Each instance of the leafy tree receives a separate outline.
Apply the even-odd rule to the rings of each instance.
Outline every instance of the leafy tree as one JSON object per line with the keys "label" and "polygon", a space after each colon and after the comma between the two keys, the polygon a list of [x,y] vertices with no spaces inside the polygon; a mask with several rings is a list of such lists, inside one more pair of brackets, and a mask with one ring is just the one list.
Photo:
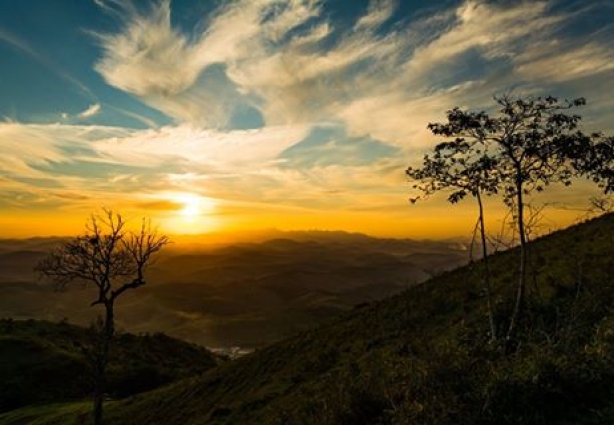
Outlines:
{"label": "leafy tree", "polygon": [[[483,284],[487,299],[491,340],[497,340],[497,327],[495,321],[494,305],[490,282],[487,251],[487,245],[482,195],[496,193],[498,180],[496,172],[496,160],[485,151],[483,140],[459,137],[451,141],[439,143],[434,149],[433,153],[427,153],[423,159],[423,166],[419,168],[408,167],[405,174],[416,183],[412,187],[421,190],[423,197],[427,197],[439,191],[445,190],[452,191],[448,197],[448,201],[454,204],[465,198],[468,194],[476,199],[478,206],[478,223],[482,248]],[[428,127],[437,134],[439,126],[432,124]],[[410,199],[414,203],[422,197],[415,197]]]}
{"label": "leafy tree", "polygon": [[[605,195],[614,194],[614,137],[608,137],[600,133],[594,133],[590,137],[586,136],[582,143],[578,143],[573,160],[573,164],[574,168],[594,181],[603,191]],[[606,199],[601,200],[607,203]]]}
{"label": "leafy tree", "polygon": [[610,137],[606,136],[602,133],[594,133],[577,142],[572,161],[572,165],[577,172],[592,180],[603,191],[602,194],[589,198],[589,206],[585,218],[612,212],[614,211],[614,200],[611,195],[614,193],[614,137]]}
{"label": "leafy tree", "polygon": [[497,180],[493,185],[503,196],[503,200],[512,212],[520,242],[520,258],[515,301],[506,336],[507,343],[512,338],[525,303],[527,264],[527,237],[525,225],[525,215],[526,197],[534,191],[540,192],[549,184],[559,182],[569,185],[573,177],[590,169],[603,179],[604,173],[592,166],[596,163],[578,160],[589,151],[591,146],[585,135],[578,130],[580,116],[567,113],[572,109],[586,104],[583,98],[562,101],[555,97],[517,97],[507,94],[493,98],[498,106],[498,114],[492,117],[484,111],[473,112],[455,108],[447,112],[447,123],[435,123],[428,125],[434,134],[454,138],[457,144],[467,143],[471,146],[480,146],[496,166],[496,171],[490,175]]}
{"label": "leafy tree", "polygon": [[151,226],[149,221],[143,219],[139,231],[129,231],[126,227],[126,222],[121,215],[105,209],[102,213],[92,215],[86,225],[86,232],[56,248],[35,267],[42,276],[52,279],[60,288],[72,282],[78,281],[90,283],[96,290],[96,298],[90,306],[103,305],[106,314],[96,326],[98,335],[92,355],[94,368],[94,420],[96,425],[102,424],[102,414],[105,385],[106,368],[108,361],[109,347],[115,333],[114,318],[115,301],[126,291],[145,285],[145,269],[151,264],[154,255],[169,242],[168,236],[160,235]]}

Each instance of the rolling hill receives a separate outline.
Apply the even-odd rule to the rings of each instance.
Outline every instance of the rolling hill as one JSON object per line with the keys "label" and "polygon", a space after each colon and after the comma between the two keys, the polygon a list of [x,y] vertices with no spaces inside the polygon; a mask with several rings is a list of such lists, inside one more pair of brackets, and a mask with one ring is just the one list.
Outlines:
{"label": "rolling hill", "polygon": [[[29,404],[45,403],[87,398],[91,390],[91,372],[87,354],[92,342],[91,332],[87,329],[65,323],[55,323],[31,320],[19,321],[5,319],[0,321],[0,405],[0,413]],[[152,389],[176,380],[200,373],[215,366],[222,359],[200,347],[160,334],[143,335],[139,336],[124,333],[117,336],[111,350],[108,379],[108,392],[110,397],[117,398]]]}
{"label": "rolling hill", "polygon": [[[323,320],[349,311],[356,304],[381,299],[427,279],[435,273],[464,264],[468,258],[465,246],[459,243],[371,238],[365,235],[340,232],[277,232],[272,239],[223,245],[172,244],[148,272],[148,284],[137,291],[126,293],[118,302],[117,318],[119,327],[132,332],[163,332],[176,337],[213,348],[241,347],[247,349],[261,347],[319,323]],[[57,321],[67,317],[73,323],[87,325],[100,311],[89,307],[92,291],[75,284],[63,292],[54,292],[53,287],[38,280],[32,268],[59,239],[39,239],[0,241],[0,317]]]}
{"label": "rolling hill", "polygon": [[[340,317],[197,376],[108,405],[107,418],[110,424],[433,424],[614,424],[614,256],[614,215],[610,214],[537,240],[531,244],[530,300],[521,327],[508,353],[489,341],[484,297],[479,284],[479,264],[448,272],[385,300],[361,306]],[[491,256],[499,326],[503,329],[512,305],[506,301],[513,290],[517,249]],[[73,423],[77,417],[87,423],[87,407],[68,404],[40,414],[38,423]],[[17,410],[11,420],[20,418]]]}

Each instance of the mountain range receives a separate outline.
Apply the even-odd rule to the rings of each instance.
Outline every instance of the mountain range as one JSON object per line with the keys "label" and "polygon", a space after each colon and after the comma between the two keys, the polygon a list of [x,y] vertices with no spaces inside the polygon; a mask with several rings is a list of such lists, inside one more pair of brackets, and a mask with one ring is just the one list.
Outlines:
{"label": "mountain range", "polygon": [[[207,243],[207,239],[194,237],[180,238],[161,253],[157,261],[147,272],[147,285],[135,291],[129,291],[118,301],[116,314],[119,328],[134,332],[161,332],[218,350],[250,350],[273,342],[352,309],[357,304],[372,302],[393,294],[468,261],[468,244],[457,241],[420,241],[405,239],[379,239],[360,234],[340,232],[268,232],[258,235],[265,240],[254,240],[255,235],[245,235],[249,242],[222,243]],[[72,323],[88,325],[100,311],[88,306],[95,295],[93,289],[81,284],[74,284],[61,291],[55,291],[53,285],[40,279],[32,269],[53,247],[65,240],[61,238],[35,238],[23,240],[0,240],[0,317],[23,319],[67,320]]]}

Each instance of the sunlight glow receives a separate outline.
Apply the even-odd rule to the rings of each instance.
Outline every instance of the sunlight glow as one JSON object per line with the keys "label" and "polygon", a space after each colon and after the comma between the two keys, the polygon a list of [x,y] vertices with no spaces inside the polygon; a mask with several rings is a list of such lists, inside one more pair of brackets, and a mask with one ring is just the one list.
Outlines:
{"label": "sunlight glow", "polygon": [[174,203],[182,206],[178,211],[181,221],[188,223],[195,223],[200,219],[205,217],[214,211],[215,205],[215,201],[210,198],[204,197],[194,193],[184,192],[186,193],[173,193],[168,195],[169,200]]}
{"label": "sunlight glow", "polygon": [[192,234],[209,232],[217,230],[218,226],[217,212],[218,203],[215,199],[188,192],[172,192],[161,195],[165,200],[169,201],[177,207],[168,211],[158,216],[161,224],[165,231],[175,234]]}
{"label": "sunlight glow", "polygon": [[181,195],[178,200],[183,204],[183,208],[179,213],[187,220],[193,220],[199,216],[203,211],[203,198],[197,195],[189,194]]}

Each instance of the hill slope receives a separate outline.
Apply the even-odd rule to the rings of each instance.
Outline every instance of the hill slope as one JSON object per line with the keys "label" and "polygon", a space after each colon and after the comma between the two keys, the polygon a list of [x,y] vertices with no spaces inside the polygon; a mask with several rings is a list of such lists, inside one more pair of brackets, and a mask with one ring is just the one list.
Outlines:
{"label": "hill slope", "polygon": [[[485,301],[479,286],[479,267],[466,267],[449,272],[391,298],[355,309],[343,317],[187,380],[108,405],[107,419],[110,424],[381,424],[613,424],[614,368],[614,257],[614,214],[541,238],[531,245],[533,263],[530,275],[530,304],[512,354],[504,355],[499,347],[488,342]],[[517,249],[491,257],[500,326],[511,307],[506,301],[513,292]],[[67,414],[65,423],[74,423],[74,415]]]}
{"label": "hill slope", "polygon": [[[86,398],[91,390],[89,364],[86,357],[87,348],[91,343],[90,330],[64,323],[54,323],[42,321],[16,321],[5,319],[0,321],[0,404],[0,412],[29,404]],[[172,381],[194,375],[215,366],[218,360],[205,349],[159,334],[140,336],[120,333],[112,347],[109,369],[108,390],[110,396],[116,398],[155,388]]]}

